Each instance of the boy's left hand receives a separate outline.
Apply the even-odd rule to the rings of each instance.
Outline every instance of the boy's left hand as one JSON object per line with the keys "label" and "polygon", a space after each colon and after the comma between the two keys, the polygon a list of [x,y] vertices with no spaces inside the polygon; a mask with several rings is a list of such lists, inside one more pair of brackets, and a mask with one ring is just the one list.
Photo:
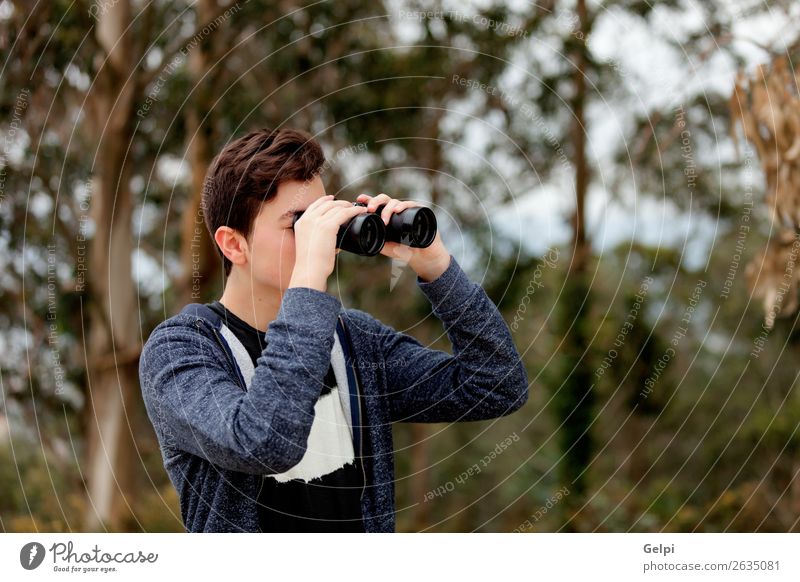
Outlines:
{"label": "boy's left hand", "polygon": [[[446,248],[437,229],[437,233],[431,245],[425,248],[414,248],[398,243],[387,241],[382,249],[381,254],[407,263],[423,281],[431,282],[440,276],[448,267],[450,263],[450,253]],[[388,224],[391,214],[400,212],[408,208],[423,206],[415,201],[402,201],[393,199],[382,193],[374,197],[364,194],[360,194],[356,201],[362,203],[367,203],[367,212],[374,212],[380,206],[386,204],[381,213],[384,224]]]}

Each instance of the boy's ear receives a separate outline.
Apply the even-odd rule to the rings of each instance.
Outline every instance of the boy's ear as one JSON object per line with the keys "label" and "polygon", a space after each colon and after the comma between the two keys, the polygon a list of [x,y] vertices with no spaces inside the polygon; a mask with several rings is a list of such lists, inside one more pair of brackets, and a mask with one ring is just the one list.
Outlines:
{"label": "boy's ear", "polygon": [[220,226],[215,233],[214,238],[218,246],[223,254],[232,264],[241,266],[247,262],[248,245],[244,236],[236,230],[226,226]]}

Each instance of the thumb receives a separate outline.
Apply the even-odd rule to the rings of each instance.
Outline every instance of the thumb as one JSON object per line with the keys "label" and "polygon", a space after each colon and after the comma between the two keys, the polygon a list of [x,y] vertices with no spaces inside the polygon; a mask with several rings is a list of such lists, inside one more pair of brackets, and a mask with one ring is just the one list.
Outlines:
{"label": "thumb", "polygon": [[381,253],[391,258],[406,262],[410,261],[413,256],[413,250],[409,247],[396,242],[386,241]]}

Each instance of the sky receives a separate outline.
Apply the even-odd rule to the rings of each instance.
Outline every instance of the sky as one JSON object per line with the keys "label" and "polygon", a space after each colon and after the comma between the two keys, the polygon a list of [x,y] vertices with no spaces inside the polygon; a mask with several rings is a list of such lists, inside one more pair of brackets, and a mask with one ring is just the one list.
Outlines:
{"label": "sky", "polygon": [[[626,128],[632,107],[641,112],[674,107],[700,94],[730,96],[737,71],[732,60],[719,53],[700,66],[667,42],[669,38],[684,42],[688,31],[705,29],[705,22],[695,2],[685,2],[687,10],[677,11],[656,8],[660,18],[651,24],[617,10],[603,12],[598,16],[593,33],[589,40],[589,48],[598,59],[615,63],[623,73],[623,83],[631,99],[604,99],[603,95],[593,96],[602,106],[590,108],[588,118],[590,154],[598,171],[612,166],[611,157],[618,149],[628,147]],[[703,267],[713,239],[720,234],[714,221],[691,210],[677,207],[672,201],[643,195],[632,181],[627,181],[627,191],[613,198],[600,179],[591,186],[587,201],[587,225],[594,248],[599,252],[633,240],[650,245],[684,249],[683,263],[689,270]],[[574,207],[572,176],[561,173],[555,180],[520,196],[516,204],[505,209],[498,224],[507,224],[516,214],[520,225],[527,225],[526,232],[537,232],[537,237],[525,237],[522,242],[534,253],[541,254],[551,245],[565,244],[571,234],[565,222]],[[781,46],[800,26],[793,24],[776,11],[757,17],[735,19],[732,27],[736,51],[745,58],[750,71],[767,60],[767,53],[745,40],[754,39],[766,46]],[[695,155],[728,161],[733,160],[734,152],[725,127],[720,129],[721,139],[710,151],[695,147]],[[757,177],[756,192],[763,182]],[[800,14],[799,2],[793,9]]]}
{"label": "sky", "polygon": [[[669,111],[699,95],[729,97],[737,71],[735,61],[722,51],[712,51],[705,63],[680,48],[690,35],[707,29],[701,5],[693,0],[684,0],[679,10],[656,5],[653,16],[647,22],[620,9],[607,9],[597,2],[589,2],[590,10],[598,14],[592,35],[586,40],[594,57],[613,66],[621,75],[622,87],[612,95],[593,94],[587,112],[589,133],[588,150],[595,176],[587,200],[587,227],[595,251],[599,253],[630,241],[679,249],[686,269],[702,269],[716,238],[723,233],[712,218],[676,205],[670,197],[638,191],[634,173],[622,182],[622,190],[611,196],[608,189],[615,168],[614,155],[629,148],[635,112],[640,116],[659,110]],[[574,171],[567,165],[542,181],[535,168],[515,167],[511,160],[484,157],[488,145],[502,133],[492,119],[468,118],[481,99],[478,91],[467,94],[444,121],[444,126],[464,126],[465,140],[450,152],[449,158],[467,174],[478,164],[481,171],[495,173],[512,191],[511,202],[494,207],[488,193],[468,192],[471,203],[481,205],[487,219],[500,235],[520,243],[529,253],[541,256],[551,247],[568,244],[571,234],[567,221],[574,207]],[[546,88],[530,87],[538,82],[532,70],[557,71],[567,58],[556,50],[556,38],[570,33],[574,26],[569,9],[575,2],[560,2],[555,16],[538,36],[528,36],[497,88],[511,96],[524,98]],[[800,1],[791,8],[794,22],[781,12],[767,8],[757,16],[741,16],[742,9],[758,2],[731,0],[723,7],[732,24],[732,49],[746,61],[748,72],[768,60],[768,54],[754,43],[781,48],[800,30]],[[697,144],[693,151],[698,167],[734,161],[735,152],[726,127],[719,127],[719,141],[712,144]],[[391,19],[401,44],[418,42],[421,38],[415,13],[403,2],[389,2]],[[443,10],[456,12],[469,21],[475,6],[486,6],[489,2],[446,2]],[[520,1],[509,4],[520,13],[530,9],[533,3]],[[467,245],[457,257],[463,264],[472,264]],[[756,171],[754,190],[758,192],[763,182]],[[434,23],[439,17],[435,14],[424,18]],[[458,189],[458,176],[454,176],[452,187]],[[554,156],[559,144],[552,142]],[[519,183],[529,184],[520,191]],[[715,48],[709,36],[709,48]]]}

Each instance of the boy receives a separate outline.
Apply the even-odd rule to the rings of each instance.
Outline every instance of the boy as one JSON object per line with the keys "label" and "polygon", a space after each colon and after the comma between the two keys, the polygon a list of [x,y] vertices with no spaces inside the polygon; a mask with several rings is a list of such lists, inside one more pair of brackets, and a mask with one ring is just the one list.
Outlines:
{"label": "boy", "polygon": [[[392,422],[453,422],[497,418],[519,409],[528,398],[528,378],[504,320],[480,286],[470,281],[437,235],[431,247],[419,250],[387,242],[381,254],[405,259],[417,275],[417,284],[444,325],[453,346],[453,355],[426,347],[359,310],[343,308],[338,298],[325,292],[335,262],[337,230],[351,218],[384,204],[382,219],[417,204],[395,200],[386,195],[357,197],[362,207],[327,196],[319,172],[325,161],[320,145],[304,131],[262,129],[230,142],[212,162],[205,180],[202,205],[207,226],[221,253],[227,278],[221,299],[206,305],[191,304],[158,326],[146,342],[140,361],[140,379],[147,412],[157,434],[166,469],[179,494],[182,518],[187,532],[345,531],[392,532],[395,527]],[[304,211],[294,225],[292,217]]]}

